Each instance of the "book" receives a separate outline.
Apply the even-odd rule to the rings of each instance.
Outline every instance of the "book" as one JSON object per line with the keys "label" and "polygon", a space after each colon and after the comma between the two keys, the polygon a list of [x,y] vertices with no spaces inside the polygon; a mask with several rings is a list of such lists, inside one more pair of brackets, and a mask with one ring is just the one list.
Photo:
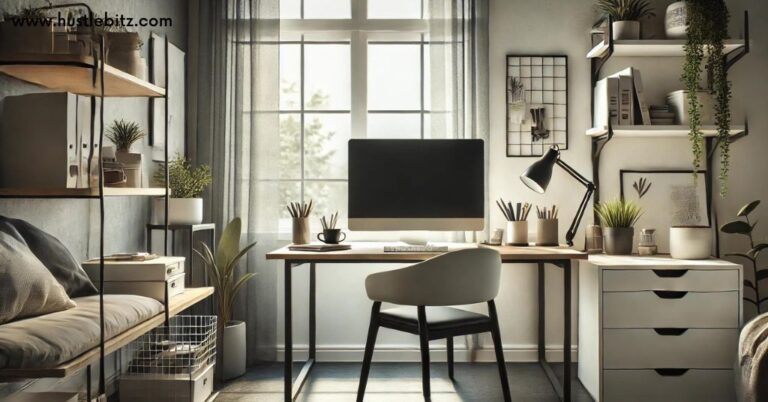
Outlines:
{"label": "book", "polygon": [[619,85],[618,78],[614,77],[607,77],[598,81],[594,89],[594,111],[595,109],[593,127],[599,129],[607,129],[609,121],[612,126],[619,126],[619,99],[618,101]]}
{"label": "book", "polygon": [[634,113],[633,90],[633,81],[631,75],[619,75],[619,125],[634,125]]}
{"label": "book", "polygon": [[[639,116],[641,117],[643,125],[651,125],[651,121],[650,110],[647,102],[645,98],[644,88],[641,73],[638,69],[631,68],[632,75],[634,83],[634,90],[637,103],[637,108],[639,111]],[[639,123],[636,119],[635,124]]]}
{"label": "book", "polygon": [[304,245],[293,245],[289,246],[289,251],[313,251],[317,252],[336,251],[348,250],[351,249],[351,245],[347,244],[306,244]]}

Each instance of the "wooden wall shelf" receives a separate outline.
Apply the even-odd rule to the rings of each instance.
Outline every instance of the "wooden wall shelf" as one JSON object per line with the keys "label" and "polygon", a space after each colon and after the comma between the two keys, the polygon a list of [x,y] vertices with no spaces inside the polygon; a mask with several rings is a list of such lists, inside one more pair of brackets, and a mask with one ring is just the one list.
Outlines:
{"label": "wooden wall shelf", "polygon": [[[53,368],[9,369],[0,369],[0,380],[11,380],[41,378],[61,378],[66,377],[86,367],[99,361],[99,348],[98,346],[70,361]],[[125,346],[145,333],[164,323],[166,314],[161,313],[141,323],[128,330],[113,337],[105,342],[105,355],[113,352]],[[188,288],[182,293],[171,298],[169,302],[169,316],[174,316],[193,305],[203,300],[214,293],[214,287],[201,287],[199,288]]]}
{"label": "wooden wall shelf", "polygon": [[[52,90],[71,92],[76,94],[100,96],[100,87],[98,78],[94,86],[93,79],[94,58],[88,56],[61,54],[7,54],[0,54],[0,72],[24,81],[39,85]],[[166,93],[165,89],[122,71],[109,65],[104,65],[105,97],[163,97]]]}
{"label": "wooden wall shelf", "polygon": [[[683,57],[685,54],[684,50],[685,40],[668,40],[617,40],[613,42],[614,49],[613,56],[626,57]],[[603,57],[609,49],[609,45],[602,40],[587,53],[587,59]],[[725,46],[724,53],[728,54],[745,46],[745,40],[725,40]]]}
{"label": "wooden wall shelf", "polygon": [[[99,194],[98,189],[94,188],[74,189],[69,189],[65,188],[57,189],[21,188],[0,188],[0,198],[98,198]],[[143,188],[132,188],[104,187],[104,197],[152,196],[165,196],[165,188],[161,187]]]}
{"label": "wooden wall shelf", "polygon": [[[613,138],[624,137],[666,138],[684,137],[687,138],[690,131],[689,125],[635,125],[631,126],[617,126],[613,127]],[[608,129],[594,128],[587,130],[586,135],[590,137],[601,137],[608,134]],[[717,135],[717,130],[715,126],[702,126],[702,132],[705,137],[713,137]],[[731,137],[745,133],[746,129],[745,126],[737,126],[731,125]]]}

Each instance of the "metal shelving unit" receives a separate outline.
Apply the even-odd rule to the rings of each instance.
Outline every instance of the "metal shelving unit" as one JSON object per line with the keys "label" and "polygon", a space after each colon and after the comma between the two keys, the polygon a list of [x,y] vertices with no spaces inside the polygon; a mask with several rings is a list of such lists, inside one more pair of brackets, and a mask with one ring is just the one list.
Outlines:
{"label": "metal shelving unit", "polygon": [[[602,32],[591,32],[593,47],[586,56],[590,61],[590,83],[593,90],[600,77],[601,71],[606,62],[614,56],[619,57],[684,57],[684,40],[613,40],[612,19],[609,18],[607,28]],[[630,137],[686,138],[689,130],[687,126],[622,126],[612,127],[610,123],[607,128],[590,128],[585,134],[591,138],[591,154],[593,169],[593,181],[597,189],[594,195],[594,203],[600,202],[600,181],[599,172],[601,157],[604,148],[613,138]],[[724,60],[726,71],[750,52],[749,21],[748,11],[744,11],[743,19],[743,39],[725,41]],[[711,184],[711,170],[714,154],[717,148],[716,127],[704,126],[706,153],[705,163],[706,175],[706,188],[708,208],[712,212],[713,198]],[[749,135],[749,126],[747,121],[741,126],[731,126],[730,141],[735,141]],[[591,90],[591,114],[594,119],[594,91]],[[719,233],[715,229],[716,249],[719,255]],[[713,227],[718,227],[715,213]]]}
{"label": "metal shelving unit", "polygon": [[[51,54],[0,54],[0,72],[18,79],[45,87],[52,90],[65,91],[80,95],[89,96],[95,105],[95,98],[120,97],[151,97],[168,99],[166,89],[137,78],[104,63],[106,49],[103,35],[96,36],[92,27],[94,49],[98,49],[98,53],[90,56]],[[169,151],[166,145],[164,152],[166,186],[162,188],[119,188],[105,187],[101,154],[98,155],[98,187],[81,189],[0,189],[0,198],[49,199],[99,199],[99,241],[100,269],[99,289],[103,289],[104,275],[104,251],[105,201],[107,197],[128,196],[165,196],[165,244],[164,251],[167,256],[169,187],[168,167]],[[110,352],[115,350],[113,343],[127,341],[119,336],[107,342],[105,334],[103,292],[99,292],[100,311],[100,338],[98,354],[99,367],[98,400],[106,400],[104,360],[108,342]],[[87,397],[89,401],[93,400],[91,393],[91,365],[95,356],[95,351],[85,352],[90,357],[79,364],[87,368]],[[51,373],[44,370],[23,370],[13,370],[19,378],[48,378]],[[80,8],[86,10],[92,20],[94,13],[88,5],[81,3],[46,6],[41,9]],[[213,291],[209,288],[200,288],[188,295],[194,303],[206,297]],[[104,101],[100,105],[100,124],[97,143],[102,145],[104,136]],[[172,312],[166,290],[164,320],[167,325],[171,315],[179,312]],[[165,108],[165,144],[168,144],[169,108]],[[168,41],[166,37],[165,66],[166,83],[168,75]],[[94,127],[91,123],[91,140],[95,137]],[[151,320],[152,327],[163,323]],[[91,153],[91,159],[97,157]]]}

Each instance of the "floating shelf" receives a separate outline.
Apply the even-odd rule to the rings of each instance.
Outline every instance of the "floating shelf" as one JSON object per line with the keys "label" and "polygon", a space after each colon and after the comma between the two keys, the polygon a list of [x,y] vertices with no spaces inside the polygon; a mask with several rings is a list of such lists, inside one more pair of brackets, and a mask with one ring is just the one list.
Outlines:
{"label": "floating shelf", "polygon": [[[653,137],[664,138],[687,137],[690,130],[688,125],[634,125],[632,126],[619,126],[613,127],[613,137]],[[586,131],[586,135],[590,137],[600,137],[608,134],[608,128],[592,128]],[[702,127],[702,132],[705,137],[711,137],[717,134],[716,126],[708,125]],[[731,136],[736,136],[744,133],[746,129],[745,126],[739,126],[731,125]]]}
{"label": "floating shelf", "polygon": [[[65,188],[59,189],[31,188],[0,188],[0,198],[99,198],[99,193],[97,188],[91,188],[69,189]],[[161,187],[145,188],[134,188],[104,187],[104,197],[139,196],[165,196],[165,188]]]}
{"label": "floating shelf", "polygon": [[[99,78],[93,86],[93,77],[94,59],[89,56],[66,54],[7,54],[0,54],[0,72],[24,81],[39,85],[49,89],[69,92],[81,95],[100,96],[100,89]],[[104,71],[105,89],[105,97],[161,97],[165,95],[165,89],[122,71],[109,65],[105,65]]]}
{"label": "floating shelf", "polygon": [[[685,40],[615,40],[614,45],[613,56],[636,57],[682,57],[685,55],[684,50]],[[605,41],[601,41],[589,51],[586,57],[589,59],[602,57],[608,51],[609,46]],[[745,46],[745,40],[725,40],[725,46],[724,53],[728,54]]]}

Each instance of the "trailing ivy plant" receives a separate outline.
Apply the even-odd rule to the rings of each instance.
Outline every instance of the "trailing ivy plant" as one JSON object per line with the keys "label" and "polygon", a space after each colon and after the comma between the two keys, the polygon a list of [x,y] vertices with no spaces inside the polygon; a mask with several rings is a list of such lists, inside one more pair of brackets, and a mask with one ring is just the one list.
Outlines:
{"label": "trailing ivy plant", "polygon": [[753,282],[748,279],[744,279],[743,285],[753,290],[755,294],[754,300],[745,296],[744,300],[754,305],[757,309],[758,314],[761,313],[761,304],[766,301],[768,297],[760,297],[760,292],[759,285],[760,281],[768,277],[768,268],[758,269],[758,259],[762,251],[768,247],[768,243],[755,243],[753,233],[757,224],[757,220],[753,223],[749,217],[750,213],[760,204],[760,200],[755,200],[742,207],[737,214],[737,220],[732,221],[725,224],[720,227],[721,232],[729,234],[738,234],[748,238],[750,249],[743,253],[729,253],[724,255],[729,256],[742,258],[751,264],[753,276]]}
{"label": "trailing ivy plant", "polygon": [[[685,61],[681,79],[686,89],[689,113],[689,138],[692,146],[694,172],[699,171],[704,154],[704,141],[701,126],[701,105],[697,94],[700,90],[702,67],[706,58],[706,68],[711,77],[710,88],[715,101],[715,121],[717,128],[717,136],[720,152],[720,195],[727,194],[727,183],[729,168],[730,123],[731,119],[730,110],[731,89],[725,65],[724,44],[727,34],[729,15],[724,0],[687,0],[687,41],[684,47],[685,53]],[[709,57],[705,58],[705,50]]]}

